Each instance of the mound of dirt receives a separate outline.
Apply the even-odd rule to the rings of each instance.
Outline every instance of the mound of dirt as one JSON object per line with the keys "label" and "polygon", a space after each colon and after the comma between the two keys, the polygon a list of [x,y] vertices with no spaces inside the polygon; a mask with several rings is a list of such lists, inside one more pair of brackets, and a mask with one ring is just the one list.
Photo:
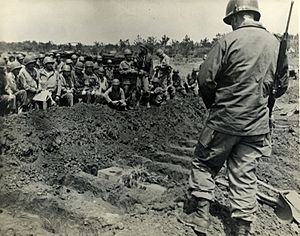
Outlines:
{"label": "mound of dirt", "polygon": [[[0,117],[0,207],[3,209],[0,214],[1,233],[13,231],[17,235],[26,235],[24,231],[36,235],[190,235],[194,235],[193,231],[177,222],[175,213],[183,198],[187,187],[188,174],[194,147],[207,115],[202,102],[197,98],[170,100],[165,106],[121,112],[115,111],[105,106],[97,105],[78,104],[71,108],[53,108],[46,112],[36,111],[18,116]],[[258,171],[258,177],[280,188],[300,190],[299,179],[299,166],[297,162],[298,140],[291,130],[298,126],[294,115],[294,120],[288,122],[288,130],[275,129],[274,138],[274,154],[271,158],[261,161]],[[297,235],[297,231],[290,226],[280,223],[270,207],[262,206],[259,211],[259,217],[256,227],[256,233],[262,235]],[[217,189],[217,201],[211,209],[213,225],[210,235],[230,235],[231,222],[229,218],[227,192]],[[106,168],[114,167],[110,174]],[[24,216],[24,224],[18,225]],[[9,223],[9,227],[1,227]],[[2,218],[8,219],[2,222]]]}

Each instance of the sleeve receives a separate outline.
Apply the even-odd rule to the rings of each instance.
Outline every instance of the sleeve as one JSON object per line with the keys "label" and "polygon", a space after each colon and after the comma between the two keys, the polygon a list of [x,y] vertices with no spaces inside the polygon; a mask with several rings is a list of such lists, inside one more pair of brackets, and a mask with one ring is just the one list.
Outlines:
{"label": "sleeve", "polygon": [[106,98],[107,103],[111,103],[112,101],[109,96],[110,92],[111,94],[112,89],[110,87],[104,94],[105,100]]}
{"label": "sleeve", "polygon": [[125,94],[123,89],[121,88],[120,87],[121,99],[120,101],[123,103],[125,103]]}
{"label": "sleeve", "polygon": [[154,73],[154,71],[153,60],[151,56],[150,55],[149,62],[149,68],[150,66],[149,71],[149,76],[152,77]]}
{"label": "sleeve", "polygon": [[57,91],[56,96],[60,97],[62,92],[62,91],[66,90],[63,88],[63,81],[61,80],[63,80],[59,75],[57,83]]}
{"label": "sleeve", "polygon": [[224,54],[222,48],[221,43],[219,40],[214,46],[209,53],[207,58],[203,64],[201,65],[197,80],[199,87],[199,91],[200,95],[202,98],[204,103],[207,108],[210,108],[214,102],[215,98],[215,92],[217,85],[217,79],[222,68],[223,56]]}
{"label": "sleeve", "polygon": [[20,87],[25,90],[30,92],[34,92],[32,93],[36,92],[36,89],[33,88],[28,85],[26,80],[26,76],[22,73],[20,73],[19,76]]}

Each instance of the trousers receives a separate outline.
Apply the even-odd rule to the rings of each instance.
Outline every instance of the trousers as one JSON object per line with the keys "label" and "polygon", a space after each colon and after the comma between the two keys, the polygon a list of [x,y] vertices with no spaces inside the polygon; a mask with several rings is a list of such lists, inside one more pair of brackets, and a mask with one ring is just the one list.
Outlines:
{"label": "trousers", "polygon": [[255,213],[258,207],[256,198],[257,186],[257,178],[255,173],[258,161],[262,157],[268,157],[271,153],[271,143],[269,134],[250,136],[236,136],[222,133],[205,126],[200,135],[194,154],[194,159],[192,163],[192,168],[189,180],[190,193],[197,198],[202,198],[212,201],[214,198],[214,191],[215,185],[214,178],[226,162],[227,164],[227,172],[229,183],[229,197],[231,214],[232,218],[237,218],[251,222],[255,220]]}

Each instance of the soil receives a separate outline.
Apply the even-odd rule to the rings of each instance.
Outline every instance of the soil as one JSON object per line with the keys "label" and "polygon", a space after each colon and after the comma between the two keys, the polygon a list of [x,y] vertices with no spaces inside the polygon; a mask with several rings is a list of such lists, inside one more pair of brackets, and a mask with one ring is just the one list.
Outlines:
{"label": "soil", "polygon": [[[62,107],[53,108],[48,111],[35,111],[20,115],[0,118],[0,235],[84,235],[151,236],[196,235],[193,230],[177,221],[176,214],[180,208],[186,192],[190,165],[197,138],[205,122],[207,112],[200,98],[189,97],[172,100],[160,107],[153,107],[148,110],[143,107],[137,110],[122,112],[115,111],[105,106],[97,105],[78,104],[71,108]],[[273,134],[273,152],[270,158],[261,159],[257,173],[260,179],[280,189],[293,189],[300,192],[299,143],[299,121],[297,111],[299,98],[293,85],[293,89],[279,101],[275,114],[276,123]],[[279,221],[271,207],[261,204],[253,234],[267,236],[300,235],[299,225],[294,224],[286,224]],[[208,235],[233,235],[226,189],[220,187],[216,189],[216,199],[211,208],[212,224]],[[111,167],[119,167],[109,171],[105,169]]]}

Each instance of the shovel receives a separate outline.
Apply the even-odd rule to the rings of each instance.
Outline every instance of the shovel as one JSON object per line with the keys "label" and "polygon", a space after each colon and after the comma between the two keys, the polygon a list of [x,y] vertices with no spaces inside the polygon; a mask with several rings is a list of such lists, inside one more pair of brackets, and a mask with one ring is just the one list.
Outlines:
{"label": "shovel", "polygon": [[[291,223],[294,219],[297,223],[300,223],[300,197],[298,193],[296,191],[292,190],[281,191],[259,180],[258,179],[258,184],[259,184],[277,193],[279,197],[272,197],[265,194],[259,191],[257,193],[257,200],[262,203],[266,204],[274,208],[275,209],[275,213],[279,219],[283,222],[287,223]],[[223,178],[219,178],[215,180],[217,184],[224,185],[222,186],[228,187],[229,185],[227,180]]]}

